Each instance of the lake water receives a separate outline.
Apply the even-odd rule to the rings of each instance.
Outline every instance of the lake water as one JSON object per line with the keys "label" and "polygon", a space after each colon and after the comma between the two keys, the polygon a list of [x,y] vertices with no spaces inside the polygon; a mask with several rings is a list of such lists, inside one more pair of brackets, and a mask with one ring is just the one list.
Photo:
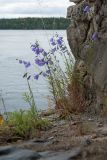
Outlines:
{"label": "lake water", "polygon": [[[25,71],[24,67],[17,62],[16,59],[32,60],[32,59],[34,55],[30,48],[30,44],[32,44],[37,40],[40,42],[41,46],[47,50],[49,49],[48,40],[56,32],[60,35],[63,36],[67,44],[66,31],[64,30],[57,31],[52,32],[54,31],[33,30],[0,30],[0,90],[2,91],[2,95],[4,99],[7,110],[8,111],[12,111],[17,110],[21,108],[26,109],[28,109],[28,105],[23,99],[23,93],[27,91],[27,87],[26,80],[22,78],[23,75]],[[46,109],[48,106],[48,95],[50,95],[47,81],[41,77],[39,81],[31,80],[32,82],[32,86],[35,97],[36,102],[38,109]],[[0,102],[0,112],[4,111],[3,110],[3,107],[1,101]],[[34,72],[38,71],[37,67]]]}

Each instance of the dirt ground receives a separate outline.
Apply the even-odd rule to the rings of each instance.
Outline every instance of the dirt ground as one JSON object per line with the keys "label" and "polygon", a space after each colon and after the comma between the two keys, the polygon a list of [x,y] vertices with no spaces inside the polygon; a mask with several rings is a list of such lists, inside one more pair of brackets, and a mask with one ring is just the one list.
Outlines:
{"label": "dirt ground", "polygon": [[86,160],[101,160],[99,159],[106,160],[107,158],[107,120],[106,118],[96,117],[92,117],[84,115],[72,115],[71,117],[67,117],[67,119],[60,119],[58,115],[59,114],[54,113],[54,114],[48,116],[44,116],[47,117],[51,122],[52,126],[45,131],[39,131],[35,134],[38,135],[33,139],[25,141],[20,139],[16,138],[15,142],[11,142],[11,140],[6,142],[4,141],[3,143],[3,136],[0,136],[0,139],[1,145],[8,145],[13,144],[23,148],[30,149],[31,149],[37,152],[52,151],[69,150],[75,148],[80,147],[81,149],[82,156],[76,157],[79,159],[84,159],[84,156]]}

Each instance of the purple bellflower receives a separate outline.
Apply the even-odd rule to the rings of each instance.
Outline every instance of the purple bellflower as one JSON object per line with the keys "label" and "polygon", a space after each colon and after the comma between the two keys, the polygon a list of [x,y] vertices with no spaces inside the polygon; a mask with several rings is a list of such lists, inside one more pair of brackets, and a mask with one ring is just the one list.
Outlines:
{"label": "purple bellflower", "polygon": [[98,36],[97,32],[95,32],[92,36],[92,40],[97,40]]}
{"label": "purple bellflower", "polygon": [[[62,37],[57,34],[55,36],[50,39],[51,51],[50,49],[47,53],[43,48],[41,48],[38,42],[37,43],[37,40],[35,44],[31,45],[31,49],[34,53],[36,58],[35,57],[35,61],[34,59],[36,65],[38,65],[39,69],[42,71],[39,73],[34,74],[33,76],[31,75],[27,76],[27,79],[30,80],[32,76],[36,81],[37,80],[38,80],[40,76],[47,77],[51,75],[51,74],[57,70],[58,69],[56,69],[59,62],[60,61],[56,59],[56,57],[54,53],[57,53],[57,51],[60,53],[65,53],[67,49],[67,48],[64,43],[63,37]],[[19,60],[20,65],[21,64],[24,64],[25,68],[27,68],[31,66],[31,63],[28,61],[23,60]],[[43,69],[40,69],[42,66],[44,69],[44,65],[46,70],[44,71],[41,70]],[[88,8],[85,8],[84,12],[88,11]],[[57,60],[55,61],[54,63],[53,59]]]}
{"label": "purple bellflower", "polygon": [[43,67],[46,63],[44,59],[45,58],[39,59],[37,58],[35,61],[36,64],[41,67],[42,65]]}
{"label": "purple bellflower", "polygon": [[53,55],[55,53],[57,49],[56,48],[56,47],[52,49],[51,52]]}
{"label": "purple bellflower", "polygon": [[28,62],[24,64],[25,66],[25,68],[27,68],[31,66],[31,64],[32,63]]}
{"label": "purple bellflower", "polygon": [[42,73],[43,77],[47,77],[48,75],[44,72]]}
{"label": "purple bellflower", "polygon": [[56,45],[54,38],[51,38],[50,41],[51,45],[54,46]]}
{"label": "purple bellflower", "polygon": [[31,48],[33,52],[37,55],[38,55],[44,51],[44,49],[40,48],[38,42],[34,45],[31,45]]}
{"label": "purple bellflower", "polygon": [[87,13],[90,12],[90,6],[84,6],[86,7],[82,10]]}
{"label": "purple bellflower", "polygon": [[62,45],[63,41],[63,38],[61,37],[60,36],[57,40],[58,45]]}
{"label": "purple bellflower", "polygon": [[44,51],[43,54],[43,56],[47,56],[48,54],[48,53]]}
{"label": "purple bellflower", "polygon": [[21,60],[19,60],[19,63],[22,64],[24,62]]}
{"label": "purple bellflower", "polygon": [[34,74],[34,79],[37,80],[39,79],[39,74],[35,75]]}
{"label": "purple bellflower", "polygon": [[27,68],[31,66],[31,64],[28,60],[28,62],[23,60],[24,61],[20,60],[19,61],[20,64],[24,64],[25,68]]}
{"label": "purple bellflower", "polygon": [[23,60],[23,64],[25,65],[29,62]]}
{"label": "purple bellflower", "polygon": [[51,73],[50,69],[45,72],[48,74],[50,74]]}

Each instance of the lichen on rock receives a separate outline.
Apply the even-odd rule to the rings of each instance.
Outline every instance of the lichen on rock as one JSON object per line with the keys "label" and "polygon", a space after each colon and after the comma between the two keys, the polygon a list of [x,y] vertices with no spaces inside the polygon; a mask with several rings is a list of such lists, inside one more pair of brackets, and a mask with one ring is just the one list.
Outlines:
{"label": "lichen on rock", "polygon": [[[75,67],[76,65],[77,67],[82,60],[86,66],[87,70],[87,75],[86,73],[83,77],[83,81],[84,81],[88,78],[85,77],[91,77],[91,81],[88,79],[87,81],[93,84],[88,85],[92,87],[93,88],[89,91],[90,93],[93,89],[94,91],[90,94],[93,94],[95,104],[96,103],[97,108],[98,107],[103,104],[103,106],[106,106],[107,104],[104,102],[102,102],[102,97],[103,97],[107,96],[107,0],[70,0],[70,2],[74,2],[76,4],[75,5],[68,7],[67,16],[67,17],[71,19],[71,23],[68,29],[67,30],[67,35],[69,44],[76,61]],[[88,87],[85,89],[88,90]]]}

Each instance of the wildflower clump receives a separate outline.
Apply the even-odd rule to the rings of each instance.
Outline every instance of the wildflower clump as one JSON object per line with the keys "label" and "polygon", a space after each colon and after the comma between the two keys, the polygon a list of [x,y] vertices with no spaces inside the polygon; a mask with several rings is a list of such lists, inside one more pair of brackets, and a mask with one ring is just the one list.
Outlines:
{"label": "wildflower clump", "polygon": [[38,69],[39,71],[33,74],[28,74],[28,71],[27,74],[27,80],[29,80],[32,78],[36,80],[39,80],[40,76],[41,76],[47,79],[49,84],[50,92],[51,92],[53,96],[53,100],[55,104],[56,108],[61,109],[61,110],[68,107],[68,92],[67,88],[72,78],[72,73],[74,60],[72,55],[67,48],[67,47],[62,36],[60,36],[56,33],[53,37],[50,38],[49,43],[50,49],[47,51],[41,47],[38,41],[36,41],[36,43],[31,45],[31,50],[33,51],[34,55],[34,59],[33,64],[30,62],[23,60],[19,60],[19,63],[24,65],[27,71],[29,67],[34,66],[38,67]]}

